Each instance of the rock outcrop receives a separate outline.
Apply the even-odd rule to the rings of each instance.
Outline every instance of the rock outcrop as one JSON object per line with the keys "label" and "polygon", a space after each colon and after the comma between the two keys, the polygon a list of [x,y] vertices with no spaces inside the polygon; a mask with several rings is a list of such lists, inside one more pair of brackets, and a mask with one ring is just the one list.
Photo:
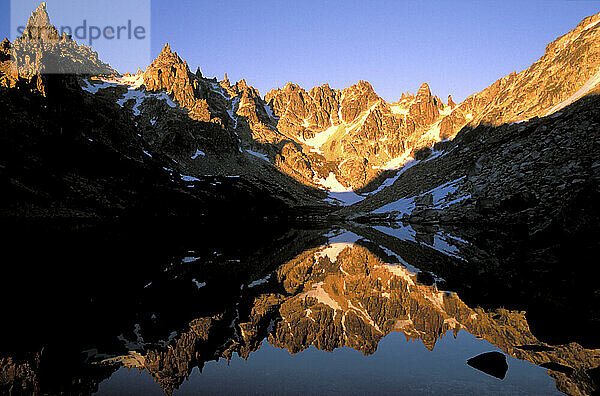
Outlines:
{"label": "rock outcrop", "polygon": [[45,94],[49,74],[67,75],[76,74],[98,75],[117,73],[114,69],[98,59],[98,54],[90,48],[79,44],[72,40],[71,36],[64,33],[60,35],[57,30],[50,22],[45,3],[41,4],[31,15],[22,36],[18,38],[11,44],[6,39],[2,45],[3,59],[0,68],[0,81],[4,87],[15,87],[20,84],[30,87]]}
{"label": "rock outcrop", "polygon": [[310,177],[303,182],[320,184],[318,179],[325,180],[330,172],[345,186],[356,189],[364,188],[386,169],[399,167],[415,149],[433,143],[437,138],[435,124],[440,117],[440,109],[447,108],[438,98],[432,95],[426,83],[421,87],[417,96],[403,94],[400,103],[390,105],[378,96],[368,82],[363,81],[343,90],[333,90],[327,85],[316,87],[307,92],[299,86],[289,83],[285,88],[273,90],[264,97],[272,107],[277,120],[277,130],[303,148],[304,159],[312,172],[304,172]]}
{"label": "rock outcrop", "polygon": [[409,107],[408,111],[418,125],[428,125],[434,122],[439,116],[439,110],[437,104],[440,103],[439,99],[433,97],[430,91],[428,83],[423,83],[417,93],[415,100]]}
{"label": "rock outcrop", "polygon": [[[595,15],[582,21],[577,28],[548,45],[545,55],[527,70],[504,77],[483,91],[470,97],[458,106],[449,95],[447,105],[431,92],[428,85],[423,83],[416,95],[403,93],[398,103],[388,104],[379,98],[368,83],[362,82],[340,91],[324,86],[307,91],[292,83],[281,89],[272,90],[264,98],[270,104],[277,119],[275,136],[284,136],[293,141],[297,148],[302,147],[302,161],[282,159],[281,163],[293,170],[288,172],[307,184],[322,185],[318,180],[325,180],[330,171],[345,188],[372,190],[383,170],[399,168],[413,153],[440,140],[451,139],[466,125],[510,123],[552,113],[588,92],[600,81],[596,68],[599,50],[596,45],[600,15]],[[273,144],[261,134],[263,144]],[[294,169],[301,163],[302,169]],[[282,146],[275,149],[281,153]]]}
{"label": "rock outcrop", "polygon": [[176,100],[179,105],[188,109],[190,117],[198,121],[222,123],[221,119],[213,117],[206,100],[207,96],[207,91],[204,85],[199,83],[200,78],[190,72],[188,65],[176,53],[171,51],[169,44],[167,43],[160,54],[146,70],[143,75],[144,84],[147,90],[152,91],[159,91],[164,90]]}

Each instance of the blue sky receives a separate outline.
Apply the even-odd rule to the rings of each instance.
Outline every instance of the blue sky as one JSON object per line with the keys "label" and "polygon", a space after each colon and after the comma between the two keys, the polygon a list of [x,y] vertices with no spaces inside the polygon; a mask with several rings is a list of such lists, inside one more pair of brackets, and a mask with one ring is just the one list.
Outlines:
{"label": "blue sky", "polygon": [[[388,101],[396,101],[404,91],[416,92],[421,82],[428,82],[433,92],[444,99],[451,93],[457,102],[486,87],[502,76],[526,68],[543,54],[546,44],[575,27],[584,17],[600,12],[600,0],[456,1],[276,1],[266,0],[190,1],[152,0],[151,39],[151,56],[157,56],[166,41],[186,60],[193,72],[198,65],[205,76],[222,78],[227,72],[231,81],[244,78],[264,95],[270,89],[283,86],[290,80],[306,88],[326,83],[335,88],[344,88],[362,79],[369,81],[380,95]],[[0,0],[1,34],[7,37],[9,0]],[[113,65],[126,54],[105,52],[99,55]],[[54,0],[47,0],[49,9]]]}

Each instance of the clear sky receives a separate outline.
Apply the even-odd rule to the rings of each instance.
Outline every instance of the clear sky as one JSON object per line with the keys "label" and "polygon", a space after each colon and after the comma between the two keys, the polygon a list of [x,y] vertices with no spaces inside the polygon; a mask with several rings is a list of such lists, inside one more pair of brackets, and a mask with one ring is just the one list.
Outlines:
{"label": "clear sky", "polygon": [[[193,72],[198,65],[205,76],[222,78],[225,72],[233,82],[243,77],[263,95],[270,89],[283,86],[291,80],[307,89],[325,83],[341,89],[362,79],[370,82],[380,96],[389,101],[397,101],[403,91],[416,92],[421,82],[428,82],[433,92],[444,99],[451,93],[457,102],[486,87],[502,76],[526,68],[543,54],[546,44],[572,29],[585,17],[600,12],[600,0],[440,1],[357,1],[353,0],[333,1],[230,0],[226,1],[152,0],[151,39],[152,56],[156,56],[166,41],[189,65]],[[0,0],[0,15],[6,19],[9,0]],[[128,55],[101,53],[101,57],[113,65],[112,59]],[[0,33],[5,37],[8,21],[3,21]],[[49,8],[54,0],[47,0]]]}

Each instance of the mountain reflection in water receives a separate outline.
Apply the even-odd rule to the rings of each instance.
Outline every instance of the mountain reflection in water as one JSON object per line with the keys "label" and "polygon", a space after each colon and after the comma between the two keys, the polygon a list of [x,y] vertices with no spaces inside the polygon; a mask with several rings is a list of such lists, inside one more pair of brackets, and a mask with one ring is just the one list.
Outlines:
{"label": "mountain reflection in water", "polygon": [[[71,337],[45,337],[40,327],[42,343],[5,347],[0,357],[0,390],[11,390],[16,394],[69,392],[111,394],[137,391],[167,393],[221,392],[226,393],[334,393],[397,392],[401,393],[562,392],[573,394],[590,394],[597,387],[593,379],[600,363],[600,351],[573,343],[550,346],[531,333],[526,311],[466,304],[456,292],[446,291],[471,270],[468,259],[477,249],[467,241],[443,230],[414,229],[410,226],[387,226],[367,227],[355,225],[335,230],[287,230],[244,242],[250,247],[219,245],[218,234],[208,241],[183,243],[148,270],[122,294],[125,299],[137,299],[114,309],[120,312],[110,320],[111,299],[95,308],[96,329],[86,336],[83,331]],[[469,367],[465,361],[490,350],[507,355],[508,373],[503,381],[490,375],[499,367]],[[249,236],[248,230],[238,230],[240,236]],[[465,291],[471,287],[465,278]],[[62,331],[77,331],[73,326]]]}

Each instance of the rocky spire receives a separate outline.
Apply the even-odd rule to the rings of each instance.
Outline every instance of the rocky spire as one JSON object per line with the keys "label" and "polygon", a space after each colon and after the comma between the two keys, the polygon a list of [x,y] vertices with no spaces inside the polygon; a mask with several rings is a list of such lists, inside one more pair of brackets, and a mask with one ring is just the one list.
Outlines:
{"label": "rocky spire", "polygon": [[449,105],[451,109],[453,109],[457,106],[456,105],[453,100],[451,95],[448,95],[448,107]]}
{"label": "rocky spire", "polygon": [[182,60],[176,53],[172,51],[168,43],[166,43],[162,51],[154,61],[149,65],[144,73],[144,84],[147,90],[151,92],[165,90],[180,106],[188,109],[190,117],[198,121],[210,122],[213,118],[210,112],[199,82],[199,79],[190,72],[187,62]]}
{"label": "rocky spire", "polygon": [[436,105],[439,110],[443,110],[445,106],[444,105],[441,99],[436,95],[435,94],[434,100]]}
{"label": "rocky spire", "polygon": [[195,73],[195,75],[199,78],[203,78],[202,72],[201,71],[199,67],[197,67],[197,69]]}
{"label": "rocky spire", "polygon": [[425,81],[420,87],[416,96],[418,102],[419,99],[428,101],[432,98],[431,93],[429,86]]}
{"label": "rocky spire", "polygon": [[51,26],[50,19],[46,9],[46,3],[42,2],[35,11],[32,12],[26,27],[26,30],[33,27],[47,27]]}
{"label": "rocky spire", "polygon": [[58,42],[60,38],[59,34],[55,27],[50,23],[50,19],[46,9],[46,3],[42,2],[36,10],[32,12],[22,36],[28,39],[39,40],[46,42]]}
{"label": "rocky spire", "polygon": [[406,97],[405,93],[402,93],[400,100],[405,100],[406,98]]}
{"label": "rocky spire", "polygon": [[10,52],[11,48],[11,44],[9,40],[5,38],[0,45],[0,62],[4,62],[12,58]]}
{"label": "rocky spire", "polygon": [[221,82],[226,86],[230,86],[230,81],[229,81],[227,73],[225,73],[224,78],[225,79]]}
{"label": "rocky spire", "polygon": [[415,118],[421,124],[429,124],[435,121],[439,116],[439,109],[435,99],[432,95],[428,83],[423,83],[420,87],[417,93],[415,102],[409,107],[409,114]]}

